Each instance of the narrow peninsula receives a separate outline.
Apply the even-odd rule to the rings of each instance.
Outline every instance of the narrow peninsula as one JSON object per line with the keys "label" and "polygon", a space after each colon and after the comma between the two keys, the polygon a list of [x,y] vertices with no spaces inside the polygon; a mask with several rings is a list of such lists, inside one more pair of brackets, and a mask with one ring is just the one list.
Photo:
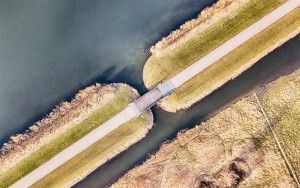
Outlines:
{"label": "narrow peninsula", "polygon": [[[96,84],[80,91],[71,102],[63,102],[55,109],[43,119],[30,127],[24,133],[12,136],[10,140],[2,146],[0,156],[0,187],[7,187],[32,171],[50,159],[58,153],[71,145],[119,112],[139,96],[138,92],[131,87],[125,84],[110,84],[106,85]],[[149,109],[138,117],[131,120],[107,135],[91,146],[37,182],[31,187],[46,187],[50,186],[63,187],[68,187],[73,185],[82,179],[98,167],[145,136],[153,124],[153,116]]]}
{"label": "narrow peninsula", "polygon": [[[201,12],[197,18],[187,22],[168,36],[164,38],[151,48],[151,55],[144,66],[143,75],[143,79],[146,87],[150,89],[174,76],[209,53],[270,12],[286,2],[286,0],[219,0],[217,3]],[[290,39],[296,36],[300,31],[300,8],[298,7],[252,38],[207,68],[175,90],[172,94],[160,101],[159,105],[164,109],[171,112],[175,112],[182,109],[188,108],[193,104],[202,99],[227,82],[235,78],[253,65],[260,59]]]}

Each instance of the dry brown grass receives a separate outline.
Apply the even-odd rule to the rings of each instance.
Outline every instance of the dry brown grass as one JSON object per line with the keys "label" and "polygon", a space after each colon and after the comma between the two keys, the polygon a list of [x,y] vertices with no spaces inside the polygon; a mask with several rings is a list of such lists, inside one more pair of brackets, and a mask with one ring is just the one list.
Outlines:
{"label": "dry brown grass", "polygon": [[[270,132],[263,115],[253,95],[249,95],[231,105],[200,125],[192,129],[180,133],[175,140],[167,144],[163,144],[159,151],[155,154],[143,164],[130,171],[116,183],[112,187],[192,187],[207,184],[222,187],[230,186],[245,187],[296,187],[294,180],[290,175],[284,161]],[[264,93],[260,95],[260,99],[270,118],[273,126],[276,129],[286,151],[299,178],[300,162],[299,164],[300,132],[300,120],[299,116],[300,112],[300,69],[292,74],[281,78],[273,82]]]}

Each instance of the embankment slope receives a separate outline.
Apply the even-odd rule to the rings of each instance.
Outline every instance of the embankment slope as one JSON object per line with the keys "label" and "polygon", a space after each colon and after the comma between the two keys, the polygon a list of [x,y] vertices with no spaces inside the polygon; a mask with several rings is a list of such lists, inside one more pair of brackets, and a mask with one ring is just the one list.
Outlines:
{"label": "embankment slope", "polygon": [[[9,141],[2,146],[0,157],[0,187],[7,187],[39,166],[87,134],[100,125],[125,108],[131,102],[140,96],[137,91],[131,87],[125,84],[112,84],[104,85],[96,84],[79,92],[71,102],[64,102],[61,104],[42,120],[36,123],[23,133],[11,137]],[[67,162],[67,164],[73,168],[77,165],[73,172],[66,169],[62,171],[55,170],[52,174],[58,174],[60,171],[60,178],[47,185],[48,186],[54,183],[64,186],[70,186],[83,178],[96,168],[146,135],[148,131],[153,125],[153,119],[151,111],[148,111],[137,118],[123,125],[81,153],[72,159],[73,163]],[[90,160],[83,163],[78,163],[77,159],[86,160]],[[123,138],[119,135],[127,135]],[[77,172],[76,169],[82,169]],[[84,157],[91,157],[86,159]]]}
{"label": "embankment slope", "polygon": [[[253,94],[250,94],[221,111],[213,117],[196,127],[178,134],[177,138],[169,143],[163,144],[160,149],[143,164],[131,170],[111,187],[229,187],[297,187],[294,180],[291,176],[275,142],[261,110]],[[300,171],[299,151],[300,145],[300,103],[300,69],[291,74],[282,77],[267,85],[265,90],[259,89],[259,99],[268,116],[291,163],[296,174],[299,179]]]}
{"label": "embankment slope", "polygon": [[[143,77],[146,87],[151,88],[159,83],[169,79],[210,52],[211,51],[271,11],[285,2],[282,0],[275,0],[267,1],[259,0],[251,1],[243,0],[239,1],[231,0],[220,0],[210,8],[201,13],[197,19],[188,22],[182,26],[180,30],[173,33],[159,42],[151,49],[152,54],[145,64],[143,72]],[[297,35],[300,31],[300,8],[297,8],[286,16],[260,33],[207,68],[175,90],[171,95],[160,101],[160,106],[166,110],[172,112],[182,109],[188,108],[193,104],[200,100],[230,80],[236,77],[256,63],[260,59],[291,38]]]}

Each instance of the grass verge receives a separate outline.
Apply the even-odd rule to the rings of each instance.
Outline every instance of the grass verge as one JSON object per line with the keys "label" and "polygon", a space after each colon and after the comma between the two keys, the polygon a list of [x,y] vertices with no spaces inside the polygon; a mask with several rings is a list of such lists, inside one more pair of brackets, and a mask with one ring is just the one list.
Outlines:
{"label": "grass verge", "polygon": [[179,88],[161,104],[169,108],[176,107],[176,109],[181,108],[186,108],[200,100],[225,83],[243,72],[250,67],[262,57],[270,52],[270,50],[275,48],[280,44],[282,40],[286,41],[290,35],[294,35],[295,31],[300,29],[300,8],[293,11],[283,18],[236,49],[231,52],[227,55],[199,74]]}
{"label": "grass verge", "polygon": [[[299,13],[296,11],[253,38],[242,46],[232,52],[222,59],[217,62],[212,66],[201,72],[200,74],[177,89],[174,93],[164,100],[162,100],[161,106],[168,111],[175,111],[183,108],[187,108],[207,95],[222,85],[242,72],[244,68],[249,67],[254,64],[253,59],[258,60],[257,56],[261,56],[265,51],[269,51],[275,45],[277,40],[290,34],[299,26]],[[166,55],[157,57],[153,55],[149,58],[144,68],[144,80],[145,84],[148,88],[156,85],[162,81],[170,78],[202,57],[263,16],[283,3],[285,1],[279,0],[273,0],[269,1],[259,0],[252,1],[246,6],[234,17],[221,20],[213,27],[198,34],[191,39],[184,45],[170,52]]]}
{"label": "grass verge", "polygon": [[85,150],[63,165],[58,168],[42,179],[33,185],[32,187],[67,187],[72,185],[87,175],[93,170],[120,152],[124,150],[134,143],[141,139],[148,131],[147,125],[152,125],[152,116],[150,110],[139,117],[132,120],[126,123],[103,138]]}
{"label": "grass verge", "polygon": [[111,117],[119,112],[129,103],[136,97],[131,87],[120,87],[121,89],[115,95],[111,102],[105,105],[100,109],[96,111],[83,121],[72,128],[57,138],[45,145],[28,157],[19,162],[19,163],[4,173],[0,174],[0,187],[7,187],[12,184],[19,179],[29,173],[64,149],[66,148],[81,138],[106,121]]}
{"label": "grass verge", "polygon": [[[248,187],[252,188],[263,187],[297,187],[294,180],[290,174],[284,160],[281,155],[259,106],[253,95],[249,95],[229,106],[205,122],[196,127],[178,134],[176,139],[163,144],[160,149],[141,165],[131,170],[115,183],[112,187],[154,187],[158,185],[162,187],[196,187],[195,185],[208,185],[212,187]],[[299,178],[300,164],[299,160],[300,136],[300,91],[300,69],[289,75],[285,76],[278,79],[271,84],[267,86],[265,91],[260,94],[260,100],[271,121],[272,126],[277,132],[284,148]],[[232,170],[233,165],[235,170]]]}

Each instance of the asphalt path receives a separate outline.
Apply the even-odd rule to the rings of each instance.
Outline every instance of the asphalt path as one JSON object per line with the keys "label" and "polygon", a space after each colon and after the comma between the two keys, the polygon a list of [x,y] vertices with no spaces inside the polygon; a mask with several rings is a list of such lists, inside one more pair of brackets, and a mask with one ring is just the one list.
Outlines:
{"label": "asphalt path", "polygon": [[[36,169],[21,179],[11,186],[13,188],[22,188],[30,186],[81,152],[118,127],[127,122],[131,119],[139,115],[157,102],[161,98],[171,93],[177,88],[186,82],[230,52],[235,49],[254,36],[265,29],[300,5],[300,0],[290,0],[285,3],[238,34],[193,64],[182,71],[166,82],[161,84],[157,88],[161,93],[150,96],[146,92],[147,97],[142,97],[144,100],[138,99],[140,105],[142,103],[148,104],[143,106],[143,109],[138,108],[136,103],[130,103],[129,106],[106,122],[76,142]],[[147,100],[151,99],[151,104],[147,101],[142,101]]]}
{"label": "asphalt path", "polygon": [[195,76],[200,72],[214,63],[224,56],[238,47],[247,41],[251,38],[271,25],[291,11],[296,8],[300,5],[300,0],[290,0],[285,3],[247,28],[226,42],[221,45],[217,48],[196,62],[179,73],[172,78],[170,80],[176,88],[180,86]]}
{"label": "asphalt path", "polygon": [[106,122],[82,138],[64,150],[59,153],[51,159],[21,179],[10,187],[17,188],[22,188],[31,186],[33,184],[66,162],[99,140],[112,131],[117,128],[124,123],[128,122],[131,119],[139,115],[141,113],[138,111],[136,111],[135,107],[130,105],[122,111]]}

